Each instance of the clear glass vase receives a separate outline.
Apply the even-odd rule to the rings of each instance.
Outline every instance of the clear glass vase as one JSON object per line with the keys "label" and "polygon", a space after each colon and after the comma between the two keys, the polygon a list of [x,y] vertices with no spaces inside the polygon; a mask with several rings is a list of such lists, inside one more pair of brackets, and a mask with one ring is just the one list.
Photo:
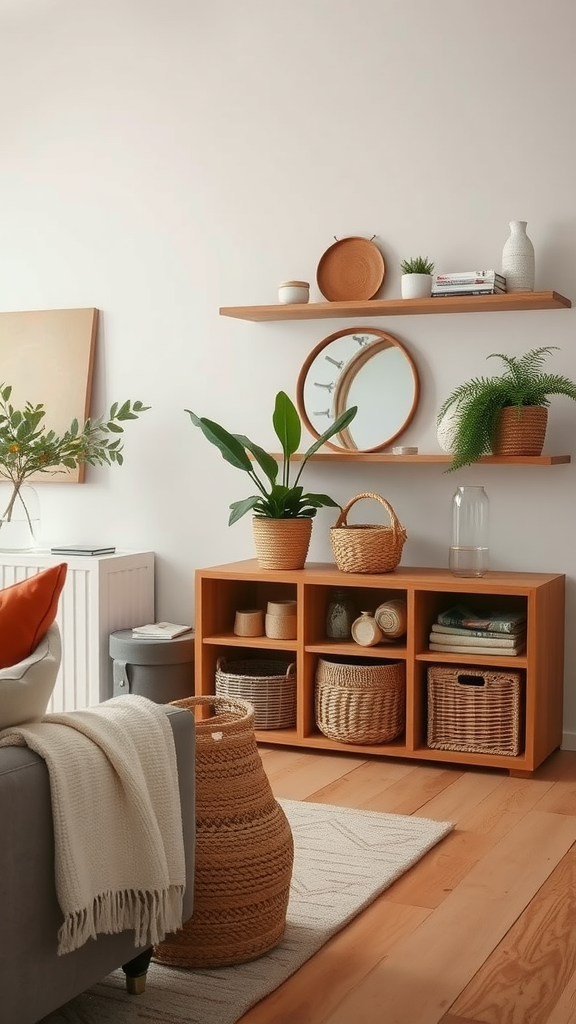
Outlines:
{"label": "clear glass vase", "polygon": [[489,558],[489,499],[483,487],[467,485],[458,487],[452,499],[452,518],[451,541],[449,552],[449,568],[453,575],[461,577],[478,577],[484,575],[488,568]]}
{"label": "clear glass vase", "polygon": [[25,551],[30,550],[38,546],[40,526],[40,508],[37,492],[31,484],[24,483],[19,486],[15,485],[10,481],[0,482],[0,550],[8,552],[13,551]]}

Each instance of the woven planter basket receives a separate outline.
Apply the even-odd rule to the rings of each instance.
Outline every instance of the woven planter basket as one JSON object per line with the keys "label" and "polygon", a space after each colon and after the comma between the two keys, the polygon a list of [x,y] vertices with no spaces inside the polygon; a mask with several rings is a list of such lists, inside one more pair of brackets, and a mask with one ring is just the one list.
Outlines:
{"label": "woven planter basket", "polygon": [[440,749],[515,756],[521,752],[520,742],[522,707],[521,674],[517,672],[493,672],[446,665],[429,667],[428,672],[428,747]]}
{"label": "woven planter basket", "polygon": [[501,409],[499,420],[493,446],[493,454],[499,456],[536,456],[541,454],[543,448],[547,426],[548,414],[548,408],[540,406],[524,406],[519,408],[512,406]]}
{"label": "woven planter basket", "polygon": [[253,710],[247,702],[209,695],[187,698],[172,703],[193,713],[202,707],[212,709],[212,717],[196,720],[196,757],[189,770],[196,771],[196,841],[193,915],[177,933],[168,935],[165,940],[154,948],[154,959],[160,963],[189,968],[226,966],[255,959],[276,946],[284,934],[293,860],[293,838],[286,816],[274,797],[256,746]]}
{"label": "woven planter basket", "polygon": [[315,686],[315,716],[318,727],[325,736],[343,743],[374,744],[390,742],[402,733],[405,723],[405,663],[372,659],[350,663],[339,660],[319,658],[316,671]]}
{"label": "woven planter basket", "polygon": [[221,657],[217,662],[215,677],[215,691],[218,696],[236,698],[247,701],[254,707],[254,728],[259,729],[278,729],[294,727],[296,723],[296,665],[287,661],[249,659],[227,663],[225,658]]}
{"label": "woven planter basket", "polygon": [[[397,567],[401,559],[403,546],[407,537],[406,531],[399,521],[392,507],[383,497],[371,492],[358,494],[344,506],[335,525],[330,531],[331,544],[336,563],[340,570],[346,572],[371,573],[382,573],[392,571]],[[354,504],[363,498],[371,498],[381,502],[390,517],[391,525],[347,525],[347,514]]]}
{"label": "woven planter basket", "polygon": [[304,567],[311,539],[312,525],[312,518],[304,517],[289,519],[276,519],[254,516],[252,520],[253,534],[257,558],[260,568],[269,569],[300,569]]}

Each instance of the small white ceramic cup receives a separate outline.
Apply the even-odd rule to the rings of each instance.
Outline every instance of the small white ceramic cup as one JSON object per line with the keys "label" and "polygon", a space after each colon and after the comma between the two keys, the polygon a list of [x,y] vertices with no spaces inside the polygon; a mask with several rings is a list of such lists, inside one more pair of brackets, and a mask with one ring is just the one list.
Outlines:
{"label": "small white ceramic cup", "polygon": [[285,281],[280,283],[278,291],[278,299],[281,304],[306,303],[309,302],[309,283],[302,281]]}

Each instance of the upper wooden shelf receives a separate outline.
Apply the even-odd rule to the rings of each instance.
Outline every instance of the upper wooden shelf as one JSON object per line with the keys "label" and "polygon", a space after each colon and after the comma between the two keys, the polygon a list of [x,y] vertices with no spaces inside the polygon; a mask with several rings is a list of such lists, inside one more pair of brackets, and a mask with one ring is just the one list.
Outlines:
{"label": "upper wooden shelf", "polygon": [[297,304],[252,306],[220,307],[220,315],[257,322],[267,321],[310,320],[332,318],[346,318],[433,314],[515,311],[524,310],[543,310],[571,308],[571,300],[554,291],[508,293],[497,295],[415,299],[403,299],[399,298],[378,300],[331,302]]}
{"label": "upper wooden shelf", "polygon": [[[369,463],[392,463],[449,464],[453,458],[448,454],[395,455],[388,452],[364,452],[322,449],[310,457],[310,461]],[[541,455],[537,456],[509,457],[505,456],[486,456],[479,459],[477,464],[504,465],[530,465],[551,466],[571,463],[571,455]],[[302,461],[304,453],[296,453],[290,457],[295,462]],[[282,453],[272,453],[275,459],[282,459]]]}

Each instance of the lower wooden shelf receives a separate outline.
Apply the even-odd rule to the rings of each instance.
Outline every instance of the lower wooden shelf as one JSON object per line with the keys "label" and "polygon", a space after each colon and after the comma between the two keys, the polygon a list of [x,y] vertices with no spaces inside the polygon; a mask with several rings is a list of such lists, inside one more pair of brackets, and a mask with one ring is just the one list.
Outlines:
{"label": "lower wooden shelf", "polygon": [[[342,573],[332,564],[310,563],[302,570],[283,571],[261,570],[254,559],[196,570],[196,607],[195,682],[197,694],[214,693],[217,659],[225,654],[227,661],[283,657],[296,665],[296,722],[289,729],[257,729],[257,742],[378,757],[394,757],[509,770],[511,774],[531,774],[560,744],[562,732],[565,576],[561,574],[490,572],[478,579],[455,578],[445,569],[409,567],[385,574]],[[522,706],[516,755],[430,748],[427,744],[428,668],[446,665],[497,673],[518,672]],[[315,676],[319,657],[338,655],[354,663],[370,657],[404,662],[406,683],[406,709],[404,731],[399,738],[384,744],[339,743],[322,734],[315,720]],[[521,610],[526,618],[526,652],[514,657],[433,652],[428,649],[428,636],[439,612],[459,602],[485,615],[494,610]],[[407,634],[398,643],[366,648],[349,641],[331,641],[325,634],[326,610],[335,589],[346,589],[359,611],[374,608],[384,600],[402,597],[407,604]],[[297,600],[297,639],[277,640],[266,637],[238,637],[232,632],[236,609],[266,607],[268,601],[283,598]]]}

